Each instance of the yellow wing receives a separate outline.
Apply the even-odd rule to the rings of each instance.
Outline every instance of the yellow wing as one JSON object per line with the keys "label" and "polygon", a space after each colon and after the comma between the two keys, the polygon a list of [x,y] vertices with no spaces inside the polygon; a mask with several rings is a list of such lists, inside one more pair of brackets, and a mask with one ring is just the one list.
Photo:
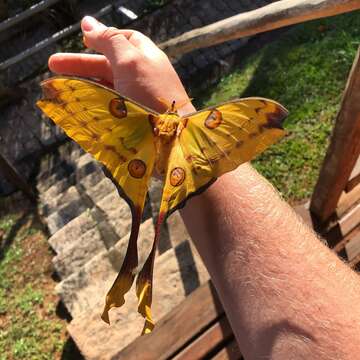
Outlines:
{"label": "yellow wing", "polygon": [[121,306],[124,302],[124,295],[130,288],[133,282],[136,268],[138,264],[137,243],[138,233],[148,187],[148,183],[153,171],[156,153],[154,143],[153,131],[148,118],[150,114],[157,117],[157,113],[138,104],[131,100],[124,97],[112,90],[94,82],[75,78],[57,77],[46,80],[41,84],[43,91],[44,98],[37,103],[41,110],[65,131],[67,135],[75,141],[105,166],[105,172],[113,181],[117,187],[120,195],[127,201],[131,209],[133,219],[131,232],[127,252],[119,274],[106,298],[105,308],[102,317],[104,321],[109,322],[108,310],[115,306]]}
{"label": "yellow wing", "polygon": [[156,249],[159,239],[159,228],[166,217],[178,208],[183,206],[188,198],[202,192],[215,181],[217,177],[236,168],[240,164],[250,160],[284,135],[286,131],[282,130],[282,123],[287,115],[287,110],[276,102],[259,98],[250,98],[237,100],[191,114],[181,120],[169,158],[155,238],[152,250],[137,279],[137,292],[139,300],[139,311],[146,319],[143,332],[150,332],[154,325],[151,314],[153,270]]}
{"label": "yellow wing", "polygon": [[184,130],[180,133],[180,143],[185,157],[188,161],[194,173],[218,177],[225,173],[234,169],[241,164],[250,160],[284,136],[285,132],[281,126],[288,113],[286,109],[278,103],[267,99],[259,98],[246,98],[232,101],[188,115]]}

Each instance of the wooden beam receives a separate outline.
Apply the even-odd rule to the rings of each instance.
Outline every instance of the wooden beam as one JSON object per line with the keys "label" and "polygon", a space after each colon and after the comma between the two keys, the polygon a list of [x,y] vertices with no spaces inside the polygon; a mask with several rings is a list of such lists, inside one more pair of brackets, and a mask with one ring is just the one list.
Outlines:
{"label": "wooden beam", "polygon": [[200,28],[185,33],[159,45],[170,56],[178,56],[200,48],[204,48],[225,42],[283,27],[315,19],[332,16],[358,9],[360,9],[360,0],[281,0],[249,12],[239,14]]}
{"label": "wooden beam", "polygon": [[353,188],[350,192],[342,192],[342,193],[338,202],[336,210],[336,214],[339,220],[346,212],[347,212],[356,204],[360,201],[360,184],[357,185],[357,186]]}
{"label": "wooden beam", "polygon": [[360,223],[360,203],[359,203],[355,206],[339,220],[339,224],[342,236],[345,236],[352,230]]}
{"label": "wooden beam", "polygon": [[310,209],[321,221],[326,221],[334,212],[342,192],[345,188],[348,180],[360,153],[360,53],[360,47],[356,56],[347,82],[342,101],[340,110],[337,117],[330,144],[320,172],[319,178],[317,183],[311,200]]}
{"label": "wooden beam", "polygon": [[134,359],[149,360],[164,360],[174,356],[182,350],[186,345],[203,332],[221,316],[225,313],[213,286],[209,281],[188,296],[187,298],[168,314],[164,318],[159,321],[153,332],[144,337],[140,337],[126,347],[113,357],[113,359],[130,360]]}
{"label": "wooden beam", "polygon": [[349,179],[346,186],[345,191],[348,192],[349,192],[357,186],[360,182],[360,157],[359,157],[352,171]]}
{"label": "wooden beam", "polygon": [[350,241],[346,243],[345,248],[348,260],[350,262],[352,261],[359,256],[360,256],[360,231],[357,231],[355,236],[352,237]]}

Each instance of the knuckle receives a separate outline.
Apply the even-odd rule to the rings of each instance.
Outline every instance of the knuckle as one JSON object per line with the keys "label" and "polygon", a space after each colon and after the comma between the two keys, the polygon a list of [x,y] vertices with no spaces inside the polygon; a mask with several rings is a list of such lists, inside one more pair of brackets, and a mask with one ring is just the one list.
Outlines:
{"label": "knuckle", "polygon": [[99,40],[107,42],[112,40],[112,39],[116,37],[122,36],[124,35],[120,34],[118,29],[114,27],[109,27],[105,29],[99,34]]}

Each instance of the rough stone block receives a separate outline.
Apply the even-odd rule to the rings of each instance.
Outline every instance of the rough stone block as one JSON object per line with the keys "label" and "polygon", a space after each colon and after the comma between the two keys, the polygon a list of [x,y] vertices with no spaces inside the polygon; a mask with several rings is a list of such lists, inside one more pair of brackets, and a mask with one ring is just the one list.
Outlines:
{"label": "rough stone block", "polygon": [[[131,289],[125,304],[121,309],[112,309],[110,313],[111,325],[109,326],[100,320],[100,315],[102,310],[103,300],[91,309],[74,318],[68,327],[69,332],[85,358],[91,360],[100,358],[104,360],[116,358],[117,354],[127,345],[140,335],[143,325],[143,320],[137,313],[137,298]],[[156,260],[154,270],[153,315],[156,322],[169,312],[177,305],[192,291],[210,278],[195,249],[186,242],[173,249],[169,250]]]}
{"label": "rough stone block", "polygon": [[58,209],[57,212],[53,213],[49,216],[46,219],[49,231],[51,235],[55,234],[55,233],[73,219],[78,216],[83,212],[90,208],[90,206],[83,197],[80,198],[69,203]]}
{"label": "rough stone block", "polygon": [[44,202],[48,201],[45,199],[50,199],[55,197],[62,193],[63,192],[68,188],[75,183],[75,177],[73,173],[69,176],[64,178],[48,188],[46,191],[40,194],[40,199]]}
{"label": "rough stone block", "polygon": [[[96,212],[94,212],[94,216],[98,222],[100,222],[107,219],[109,225],[112,229],[117,235],[119,239],[126,235],[130,230],[132,221],[130,208],[129,207],[125,200],[124,200],[119,196],[117,191],[115,190],[97,203],[96,206]],[[101,213],[101,217],[98,217],[97,213]]]}
{"label": "rough stone block", "polygon": [[99,252],[107,250],[103,241],[100,233],[96,226],[82,235],[74,242],[70,242],[63,252],[54,257],[52,261],[54,265],[56,271],[61,278],[65,278],[73,273],[77,271],[87,262],[94,256]]}
{"label": "rough stone block", "polygon": [[77,169],[78,168],[80,168],[84,166],[89,163],[93,162],[96,160],[88,153],[86,153],[82,155],[76,160],[75,160]]}
{"label": "rough stone block", "polygon": [[57,171],[48,177],[44,179],[43,179],[37,184],[37,188],[40,193],[44,192],[57,182],[67,177],[69,175],[68,174],[65,168],[61,166],[57,168]]}
{"label": "rough stone block", "polygon": [[[56,288],[57,293],[59,294],[68,310],[73,317],[77,316],[82,312],[91,309],[93,305],[104,301],[107,292],[115,279],[120,268],[127,249],[129,234],[125,235],[117,244],[107,251],[103,251],[96,255],[79,270],[68,277],[58,284]],[[154,230],[151,218],[141,225],[138,242],[139,260],[139,266],[142,266],[151,248],[154,235]]]}
{"label": "rough stone block", "polygon": [[114,185],[111,181],[111,180],[107,178],[103,178],[102,180],[95,185],[91,187],[89,187],[85,190],[87,195],[89,196],[94,203],[96,203],[100,201],[108,195],[114,192],[116,189]]}
{"label": "rough stone block", "polygon": [[75,218],[68,223],[62,228],[49,238],[48,242],[55,251],[58,254],[62,253],[68,245],[69,243],[76,242],[83,234],[96,226],[96,222],[91,215],[90,211],[85,211],[79,216]]}
{"label": "rough stone block", "polygon": [[97,163],[93,162],[89,162],[84,165],[76,169],[76,176],[77,182],[81,181],[84,177],[89,176],[89,175],[94,173],[100,171],[99,166]]}
{"label": "rough stone block", "polygon": [[59,209],[62,206],[73,201],[79,200],[81,196],[76,187],[72,186],[67,189],[67,190],[60,194],[59,194],[55,197],[43,197],[42,200],[43,203],[42,212],[44,216],[48,216]]}
{"label": "rough stone block", "polygon": [[82,178],[78,183],[79,186],[85,190],[94,186],[99,182],[105,177],[101,170],[100,169]]}

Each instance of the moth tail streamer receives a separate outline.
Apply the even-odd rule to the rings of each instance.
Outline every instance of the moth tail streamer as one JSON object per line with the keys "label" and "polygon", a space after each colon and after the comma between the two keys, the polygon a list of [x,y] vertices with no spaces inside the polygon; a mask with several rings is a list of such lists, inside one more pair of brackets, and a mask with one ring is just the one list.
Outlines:
{"label": "moth tail streamer", "polygon": [[152,297],[153,277],[154,259],[155,261],[156,250],[159,242],[161,225],[162,225],[166,217],[167,212],[164,211],[160,211],[156,225],[154,242],[150,253],[139,274],[137,278],[136,287],[136,292],[138,299],[138,312],[144,317],[145,321],[144,326],[142,331],[142,335],[150,333],[153,329],[155,325],[152,316],[151,311]]}
{"label": "moth tail streamer", "polygon": [[131,232],[126,254],[121,268],[117,277],[107,295],[103,312],[101,316],[102,320],[110,325],[110,321],[108,313],[111,308],[116,307],[121,307],[125,302],[124,296],[130,289],[134,281],[136,269],[138,265],[138,257],[137,242],[141,220],[142,214],[142,209],[139,207],[134,210]]}

